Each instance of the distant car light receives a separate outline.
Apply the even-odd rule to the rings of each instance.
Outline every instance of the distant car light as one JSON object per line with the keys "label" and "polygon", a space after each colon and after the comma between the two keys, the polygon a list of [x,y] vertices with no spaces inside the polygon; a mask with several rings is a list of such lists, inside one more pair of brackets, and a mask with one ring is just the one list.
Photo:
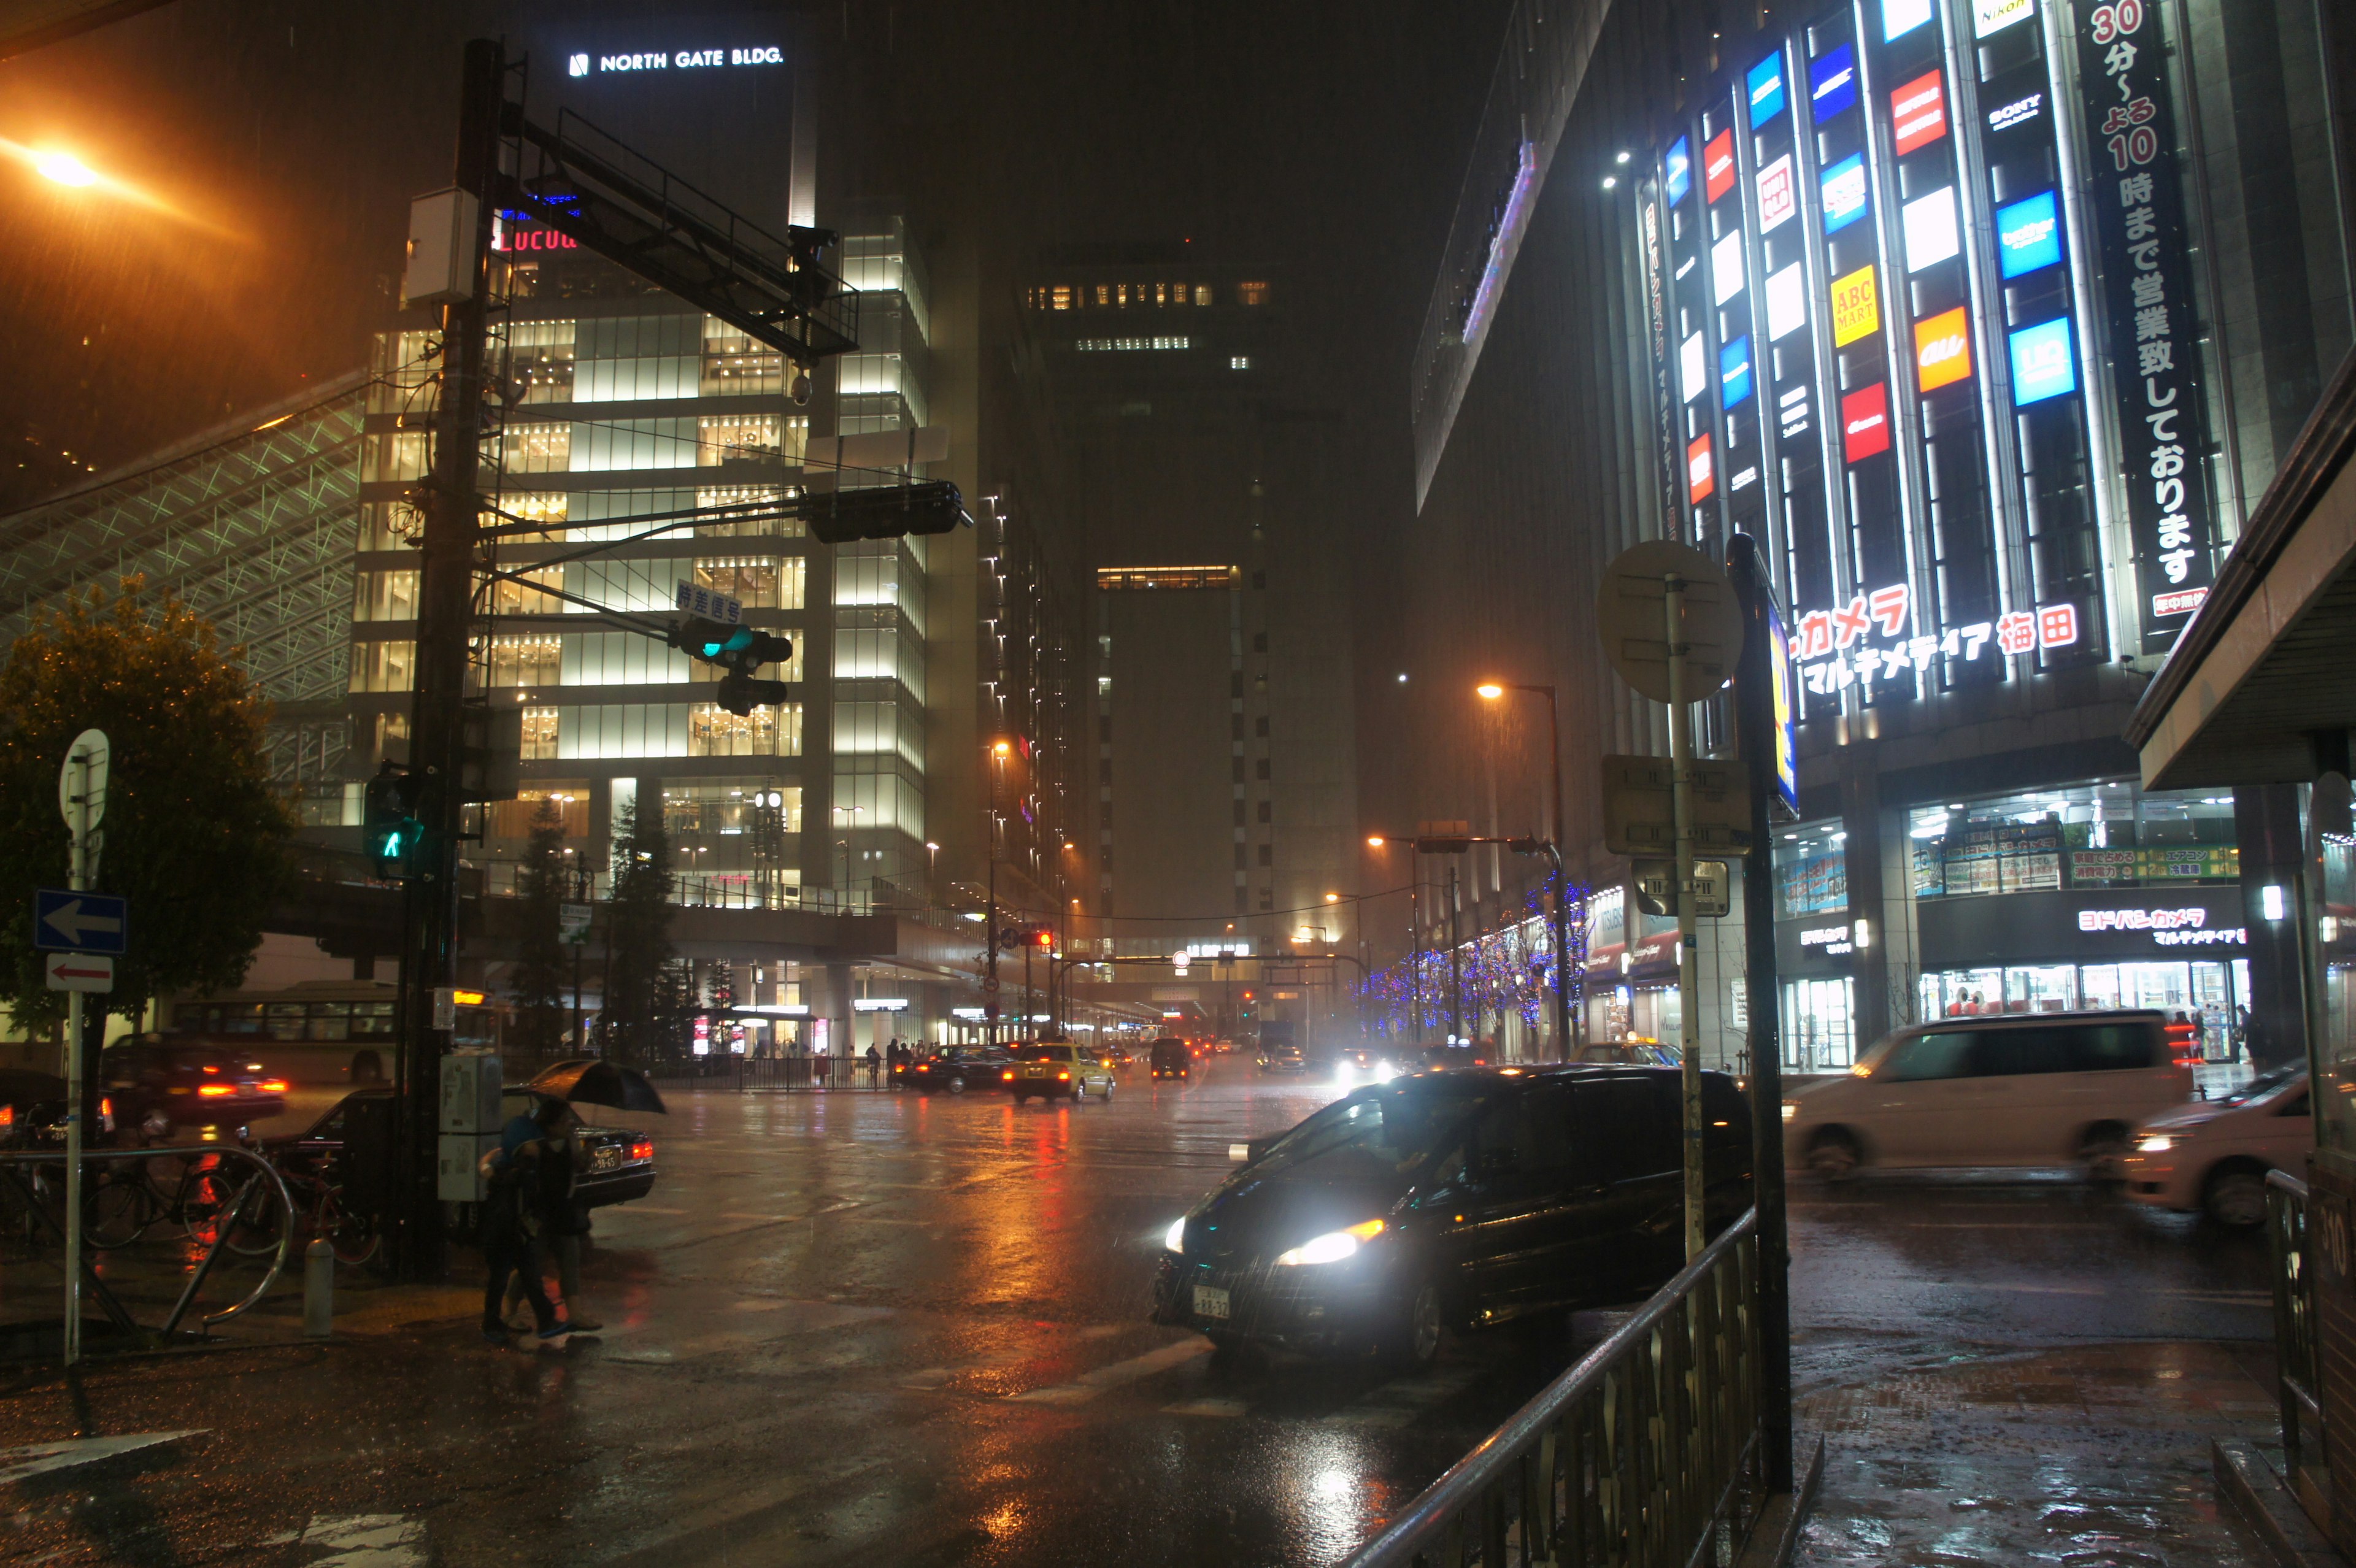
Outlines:
{"label": "distant car light", "polygon": [[1059,1071],[1057,1074],[1058,1081],[1069,1081],[1071,1075],[1068,1071]]}
{"label": "distant car light", "polygon": [[286,1080],[262,1080],[255,1086],[264,1093],[282,1093],[289,1092],[290,1085]]}
{"label": "distant car light", "polygon": [[1334,1081],[1339,1084],[1346,1086],[1352,1083],[1356,1070],[1352,1062],[1344,1061],[1337,1064]]}
{"label": "distant car light", "polygon": [[1316,1237],[1300,1246],[1280,1254],[1275,1261],[1278,1266],[1293,1266],[1324,1264],[1344,1261],[1355,1254],[1363,1243],[1373,1239],[1386,1230],[1386,1222],[1380,1220],[1371,1220],[1354,1226]]}
{"label": "distant car light", "polygon": [[199,1085],[198,1091],[199,1096],[209,1098],[228,1096],[236,1093],[235,1086],[224,1084],[208,1084]]}
{"label": "distant car light", "polygon": [[1001,1072],[1002,1081],[1011,1082],[1015,1078],[1015,1073],[1011,1068]]}
{"label": "distant car light", "polygon": [[1183,1244],[1184,1217],[1181,1216],[1171,1224],[1163,1239],[1164,1249],[1172,1253],[1183,1254]]}
{"label": "distant car light", "polygon": [[2168,1135],[2156,1134],[2144,1136],[2138,1140],[2136,1147],[2138,1152],[2151,1154],[2166,1152],[2173,1147],[2173,1139]]}
{"label": "distant car light", "polygon": [[1782,1120],[1787,1123],[1795,1119],[1799,1107],[1797,1102],[1787,1100],[1781,1103],[1781,1111]]}

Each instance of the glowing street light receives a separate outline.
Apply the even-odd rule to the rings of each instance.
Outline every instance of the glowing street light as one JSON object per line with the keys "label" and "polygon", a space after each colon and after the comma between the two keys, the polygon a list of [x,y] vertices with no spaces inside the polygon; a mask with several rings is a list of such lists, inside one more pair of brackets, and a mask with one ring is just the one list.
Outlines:
{"label": "glowing street light", "polygon": [[1505,689],[1502,685],[1493,682],[1480,684],[1475,688],[1476,694],[1485,699],[1494,701],[1503,698]]}
{"label": "glowing street light", "polygon": [[38,150],[32,155],[32,162],[37,172],[57,183],[70,187],[83,187],[96,185],[99,176],[80,160],[70,154],[55,150]]}

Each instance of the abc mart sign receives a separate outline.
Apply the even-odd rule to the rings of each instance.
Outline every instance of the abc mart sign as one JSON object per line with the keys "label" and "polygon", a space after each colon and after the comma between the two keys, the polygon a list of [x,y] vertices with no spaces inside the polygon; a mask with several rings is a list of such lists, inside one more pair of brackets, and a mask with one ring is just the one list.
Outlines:
{"label": "abc mart sign", "polygon": [[755,46],[744,48],[609,54],[571,53],[567,59],[568,75],[576,78],[610,72],[641,72],[657,70],[756,66],[780,66],[784,63],[781,46]]}

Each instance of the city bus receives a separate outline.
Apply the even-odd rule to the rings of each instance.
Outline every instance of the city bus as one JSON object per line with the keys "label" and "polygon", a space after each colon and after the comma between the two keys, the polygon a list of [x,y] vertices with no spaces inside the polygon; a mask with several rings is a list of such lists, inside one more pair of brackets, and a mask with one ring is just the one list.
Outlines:
{"label": "city bus", "polygon": [[[277,991],[239,993],[177,1001],[170,1008],[166,1037],[177,1041],[214,1043],[247,1053],[276,1072],[301,1083],[363,1084],[389,1082],[395,1065],[397,987],[388,981],[308,981]],[[457,1024],[452,1038],[453,1046],[498,1049],[500,1011],[487,993],[461,989],[458,994]]]}

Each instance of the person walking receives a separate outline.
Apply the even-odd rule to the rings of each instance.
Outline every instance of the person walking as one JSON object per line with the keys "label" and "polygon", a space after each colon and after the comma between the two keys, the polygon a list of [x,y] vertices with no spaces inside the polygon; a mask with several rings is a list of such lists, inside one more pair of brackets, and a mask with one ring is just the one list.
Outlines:
{"label": "person walking", "polygon": [[[584,1310],[579,1280],[582,1240],[591,1229],[588,1211],[579,1194],[580,1148],[573,1131],[583,1124],[569,1104],[552,1099],[543,1102],[534,1120],[541,1130],[535,1186],[539,1239],[556,1268],[562,1322],[567,1332],[588,1333],[604,1326]],[[516,1317],[524,1296],[520,1277],[508,1285],[502,1305],[504,1321],[520,1331]]]}
{"label": "person walking", "polygon": [[[872,1087],[880,1081],[882,1053],[874,1043],[871,1042],[865,1054],[866,1073]],[[896,1050],[896,1040],[894,1044]]]}
{"label": "person walking", "polygon": [[500,1148],[485,1153],[477,1168],[488,1181],[482,1211],[482,1243],[487,1270],[481,1328],[486,1342],[503,1348],[509,1343],[508,1328],[500,1309],[509,1279],[519,1277],[524,1296],[532,1304],[538,1340],[544,1343],[561,1342],[569,1331],[561,1325],[541,1285],[534,1233],[539,1225],[539,1179],[542,1151],[543,1118],[562,1104],[551,1101],[542,1105],[540,1117],[519,1115],[502,1129]]}

